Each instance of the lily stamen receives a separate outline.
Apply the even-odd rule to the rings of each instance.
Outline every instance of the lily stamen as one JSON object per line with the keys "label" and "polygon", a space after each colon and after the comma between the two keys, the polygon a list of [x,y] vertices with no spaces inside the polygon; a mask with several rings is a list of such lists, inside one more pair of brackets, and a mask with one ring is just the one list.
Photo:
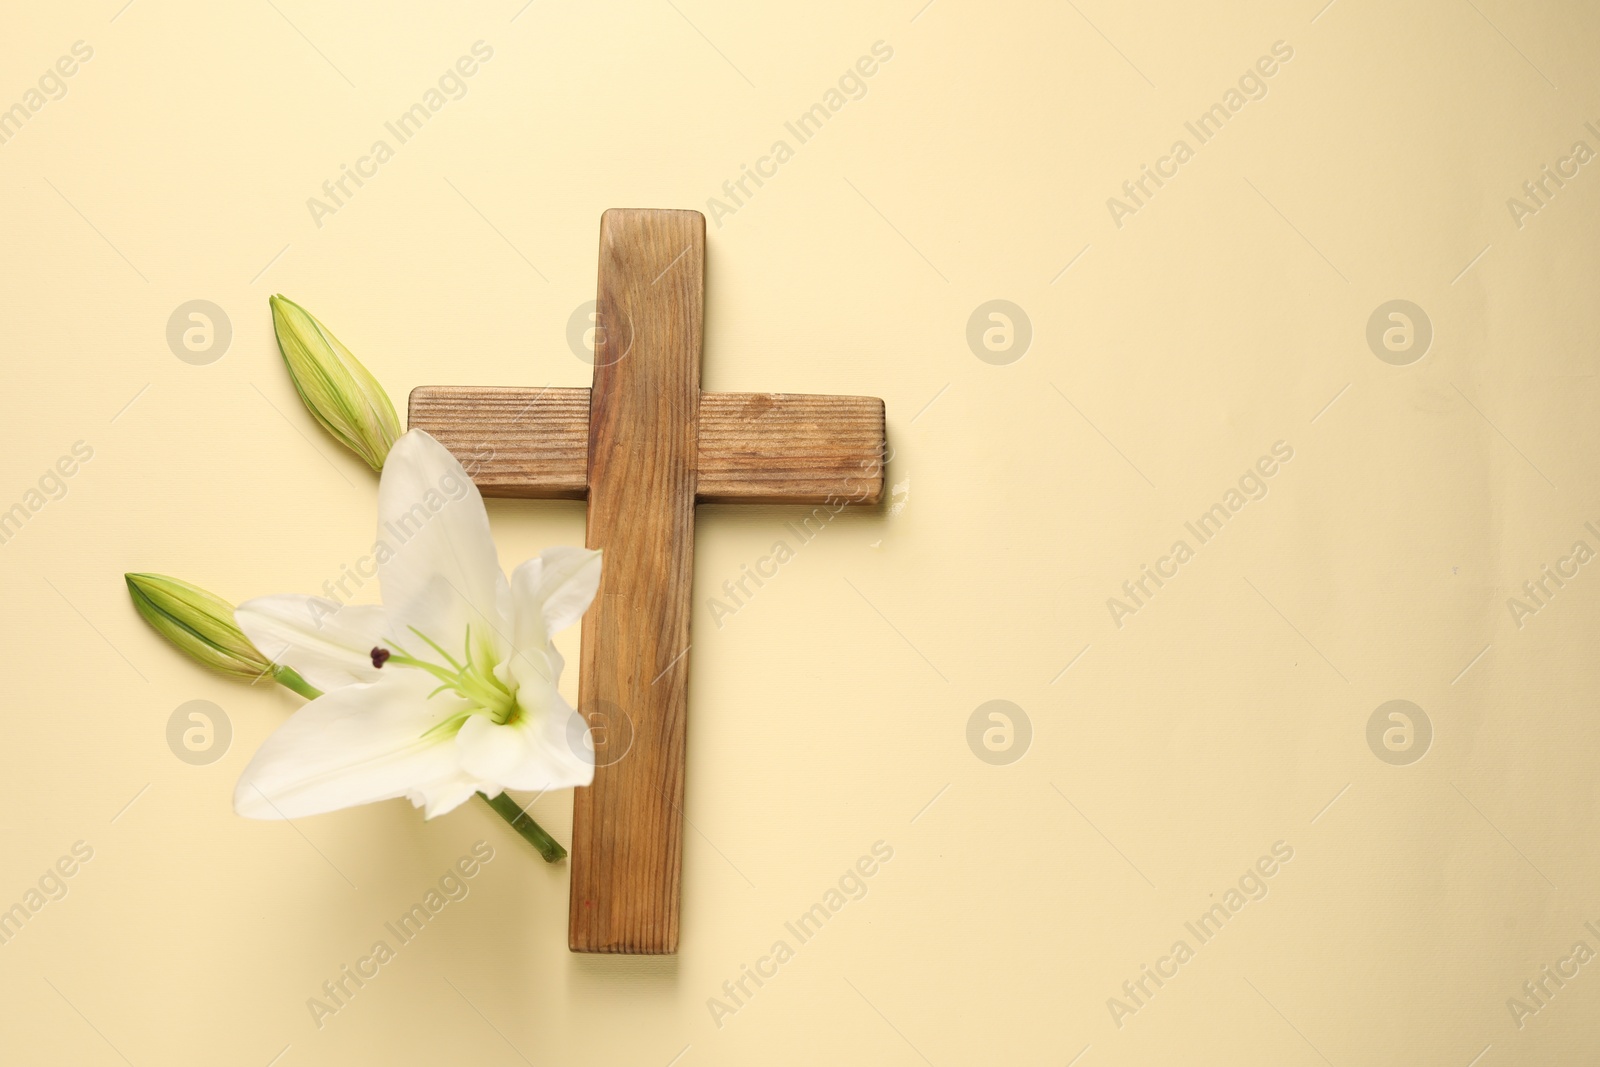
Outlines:
{"label": "lily stamen", "polygon": [[468,625],[465,636],[465,664],[461,663],[425,634],[413,627],[409,628],[448,662],[451,668],[414,657],[396,642],[389,642],[395,651],[380,646],[374,649],[372,655],[374,666],[381,669],[388,662],[425,670],[443,683],[429,695],[430,699],[442,692],[451,691],[475,705],[451,717],[439,725],[456,724],[473,714],[486,711],[496,724],[504,724],[510,719],[516,707],[515,694],[490,670],[485,670],[475,662],[472,652],[472,636]]}

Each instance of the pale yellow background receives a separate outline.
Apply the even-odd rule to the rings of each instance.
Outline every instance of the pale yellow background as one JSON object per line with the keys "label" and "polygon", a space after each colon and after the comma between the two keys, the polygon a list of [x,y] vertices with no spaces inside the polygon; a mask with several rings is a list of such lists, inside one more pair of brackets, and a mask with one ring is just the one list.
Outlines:
{"label": "pale yellow background", "polygon": [[[1519,230],[1505,201],[1600,123],[1600,12],[1575,0],[1058,3],[731,4],[706,0],[429,4],[106,2],[11,6],[0,41],[0,106],[10,106],[78,39],[95,55],[0,153],[0,296],[6,379],[0,399],[0,507],[10,507],[79,439],[95,456],[0,552],[5,723],[0,759],[0,905],[17,900],[79,839],[95,856],[0,954],[0,1060],[21,1064],[669,1063],[1571,1065],[1600,1057],[1600,963],[1590,964],[1519,1030],[1505,1001],[1600,922],[1595,654],[1600,582],[1593,563],[1518,629],[1505,602],[1598,523],[1595,404],[1600,171],[1591,163]],[[403,801],[283,824],[244,822],[229,810],[236,775],[298,698],[209,676],[164,645],[130,609],[121,572],[168,571],[232,598],[318,588],[372,543],[375,480],[300,409],[272,343],[266,297],[286,292],[322,316],[401,400],[416,384],[588,384],[565,338],[570,314],[593,295],[599,213],[609,206],[701,208],[880,39],[895,53],[854,100],[740,209],[708,228],[706,388],[871,394],[888,401],[893,505],[841,517],[719,630],[706,603],[799,514],[770,507],[700,511],[680,955],[672,960],[581,959],[566,952],[567,868],[547,866],[477,804],[426,825]],[[319,1030],[305,1004],[480,838],[497,856],[436,922]],[[1120,630],[1105,603],[1279,439],[1295,459]],[[1116,1026],[1106,1002],[1280,839],[1295,859],[1138,1013]],[[706,1004],[879,839],[895,854],[854,902],[719,1029]],[[1122,229],[1105,204],[1279,40],[1295,58]],[[316,227],[305,204],[479,39],[495,56],[347,205]],[[578,504],[490,504],[504,564],[584,536]],[[1436,336],[1420,362],[1391,367],[1366,346],[1367,316],[1396,297],[1425,308]],[[1424,708],[1436,737],[1420,763],[1391,767],[1368,750],[1368,716],[1397,697]],[[225,708],[235,736],[220,761],[190,767],[167,749],[167,718],[191,698]],[[1024,307],[1035,337],[1019,362],[990,366],[967,348],[967,317],[995,297]],[[235,333],[219,362],[189,366],[167,348],[167,317],[192,298],[224,307]],[[992,767],[968,750],[967,718],[991,698],[1024,708],[1034,735],[1021,761]],[[534,811],[565,840],[571,796],[553,795]]]}

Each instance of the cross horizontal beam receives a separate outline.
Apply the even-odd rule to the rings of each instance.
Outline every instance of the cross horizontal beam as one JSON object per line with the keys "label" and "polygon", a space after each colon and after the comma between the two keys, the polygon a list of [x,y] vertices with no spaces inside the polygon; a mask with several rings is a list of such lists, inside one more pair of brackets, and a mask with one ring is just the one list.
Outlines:
{"label": "cross horizontal beam", "polygon": [[[882,399],[868,397],[761,393],[701,393],[698,420],[697,502],[706,503],[772,503],[813,504],[841,498],[853,504],[876,505],[884,491],[885,408]],[[588,489],[590,388],[517,388],[433,386],[414,389],[409,400],[409,426],[424,428],[460,458],[484,495],[533,499],[584,499]]]}

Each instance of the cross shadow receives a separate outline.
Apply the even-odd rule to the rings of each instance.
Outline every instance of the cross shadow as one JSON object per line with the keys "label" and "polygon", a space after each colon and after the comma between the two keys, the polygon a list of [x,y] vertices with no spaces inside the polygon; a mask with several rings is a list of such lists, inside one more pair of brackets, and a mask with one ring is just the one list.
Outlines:
{"label": "cross shadow", "polygon": [[579,977],[603,980],[610,984],[623,980],[634,980],[658,984],[664,982],[675,983],[680,973],[679,955],[634,955],[599,953],[569,953],[569,970]]}

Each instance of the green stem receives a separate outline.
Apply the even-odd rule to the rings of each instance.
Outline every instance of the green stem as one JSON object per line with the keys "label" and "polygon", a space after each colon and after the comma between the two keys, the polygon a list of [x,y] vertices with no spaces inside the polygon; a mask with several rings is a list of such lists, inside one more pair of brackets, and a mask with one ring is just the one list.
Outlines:
{"label": "green stem", "polygon": [[522,836],[537,848],[547,862],[556,863],[568,856],[567,850],[526,813],[510,796],[503,792],[492,798],[479,793],[479,797],[483,799]]}
{"label": "green stem", "polygon": [[[478,795],[518,833],[536,848],[547,862],[555,863],[567,857],[567,850],[523,810],[512,798],[503,792],[492,799],[479,792]],[[312,686],[292,668],[280,665],[273,668],[273,676],[278,683],[309,700],[322,696],[322,691]]]}
{"label": "green stem", "polygon": [[291,668],[280,665],[274,667],[272,672],[276,681],[287,688],[309,699],[315,699],[322,695],[322,691],[310,685],[304,678]]}

